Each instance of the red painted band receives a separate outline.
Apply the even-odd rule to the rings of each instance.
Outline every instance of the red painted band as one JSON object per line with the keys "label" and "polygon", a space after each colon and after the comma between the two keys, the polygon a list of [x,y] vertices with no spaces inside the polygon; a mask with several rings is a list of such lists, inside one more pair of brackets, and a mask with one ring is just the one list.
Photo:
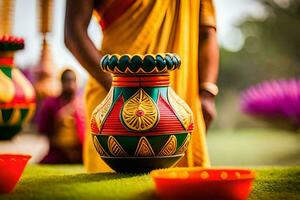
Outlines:
{"label": "red painted band", "polygon": [[113,81],[129,82],[142,81],[168,81],[169,79],[169,75],[165,75],[167,76],[131,76],[133,77],[127,76],[115,76],[113,77]]}
{"label": "red painted band", "polygon": [[163,86],[168,86],[170,85],[169,76],[145,76],[131,77],[119,76],[115,76],[117,77],[113,77],[113,81],[112,84],[113,86],[126,87],[144,87]]}
{"label": "red painted band", "polygon": [[4,57],[0,58],[0,66],[12,66],[14,63],[14,61],[12,57],[7,57],[3,58]]}
{"label": "red painted band", "polygon": [[15,108],[13,109],[20,108],[29,108],[27,107],[33,106],[35,105],[35,101],[33,100],[31,100],[25,103],[12,102],[8,103],[0,103],[0,109],[4,109]]}
{"label": "red painted band", "polygon": [[110,136],[151,136],[168,135],[174,135],[178,134],[191,133],[192,131],[187,130],[186,132],[170,131],[155,132],[143,133],[143,134],[136,132],[138,133],[132,132],[118,132],[114,131],[110,132],[104,132],[100,133],[92,132],[93,135],[97,135]]}

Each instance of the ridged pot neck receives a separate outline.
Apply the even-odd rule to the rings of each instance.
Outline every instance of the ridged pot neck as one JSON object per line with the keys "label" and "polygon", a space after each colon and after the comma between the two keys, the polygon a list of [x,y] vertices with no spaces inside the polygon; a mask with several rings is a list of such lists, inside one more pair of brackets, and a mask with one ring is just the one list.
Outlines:
{"label": "ridged pot neck", "polygon": [[100,66],[103,71],[111,73],[115,76],[133,76],[135,77],[140,76],[144,77],[150,75],[150,76],[157,75],[168,75],[168,71],[169,72],[180,68],[181,61],[178,55],[170,53],[164,53],[166,54],[159,53],[161,54],[152,54],[138,55],[140,54],[130,55],[126,54],[122,55],[115,54],[111,54],[104,55],[100,62]]}

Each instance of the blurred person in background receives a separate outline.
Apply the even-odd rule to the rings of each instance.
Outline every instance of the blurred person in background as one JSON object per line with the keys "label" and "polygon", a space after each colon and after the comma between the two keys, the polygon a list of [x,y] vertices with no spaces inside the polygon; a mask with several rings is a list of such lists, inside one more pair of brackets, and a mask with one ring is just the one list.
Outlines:
{"label": "blurred person in background", "polygon": [[[171,86],[181,98],[187,102],[194,112],[195,127],[190,144],[185,156],[177,166],[202,166],[206,167],[210,165],[207,151],[205,135],[206,129],[210,125],[216,114],[214,98],[218,91],[216,84],[218,73],[219,54],[216,33],[215,9],[212,0],[105,0],[68,0],[66,8],[65,29],[65,44],[81,64],[88,72],[90,76],[85,89],[85,97],[87,113],[87,121],[89,122],[93,109],[103,100],[111,86],[112,79],[110,74],[100,71],[99,63],[104,54],[137,54],[173,52],[179,55],[182,61],[180,70],[171,73]],[[100,159],[92,143],[89,129],[87,129],[83,156],[85,168],[88,172],[111,171],[109,167]],[[103,34],[102,46],[100,53],[89,37],[87,31],[89,23],[93,14],[98,18]]]}
{"label": "blurred person in background", "polygon": [[85,127],[84,114],[83,106],[80,98],[77,94],[77,85],[75,72],[69,69],[65,69],[61,75],[61,82],[62,90],[60,95],[56,97],[50,97],[44,100],[40,111],[38,115],[38,129],[40,133],[45,134],[49,138],[50,148],[48,154],[41,162],[42,163],[52,164],[59,163],[82,163],[82,145]]}

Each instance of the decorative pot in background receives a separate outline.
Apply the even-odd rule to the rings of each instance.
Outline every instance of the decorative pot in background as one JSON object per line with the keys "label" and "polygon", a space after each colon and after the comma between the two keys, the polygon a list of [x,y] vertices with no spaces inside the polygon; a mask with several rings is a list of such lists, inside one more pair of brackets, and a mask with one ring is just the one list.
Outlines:
{"label": "decorative pot in background", "polygon": [[24,48],[24,41],[23,39],[10,36],[4,36],[0,38],[0,140],[11,139],[14,135],[20,131],[23,123],[29,120],[34,112],[35,108],[35,93],[33,88],[31,84],[20,71],[20,70],[15,67],[14,60],[14,51]]}
{"label": "decorative pot in background", "polygon": [[91,130],[94,144],[97,151],[105,162],[113,169],[118,172],[146,172],[158,168],[166,168],[172,166],[182,158],[188,146],[193,128],[193,120],[192,111],[184,101],[178,97],[170,86],[169,75],[169,71],[175,70],[180,67],[180,59],[177,55],[171,54],[164,54],[150,55],[143,56],[137,55],[105,55],[101,61],[100,65],[103,71],[108,72],[113,74],[113,80],[112,87],[105,99],[96,107],[93,113],[91,123]]}
{"label": "decorative pot in background", "polygon": [[54,97],[59,95],[60,86],[56,76],[57,72],[57,67],[53,60],[53,57],[51,51],[51,45],[48,40],[49,36],[52,32],[53,20],[53,14],[54,10],[53,8],[54,0],[38,0],[38,7],[37,20],[39,23],[39,31],[42,38],[42,46],[40,54],[40,58],[37,64],[33,69],[33,84],[36,92],[37,100],[37,111],[40,107],[40,105],[45,98],[50,97]]}

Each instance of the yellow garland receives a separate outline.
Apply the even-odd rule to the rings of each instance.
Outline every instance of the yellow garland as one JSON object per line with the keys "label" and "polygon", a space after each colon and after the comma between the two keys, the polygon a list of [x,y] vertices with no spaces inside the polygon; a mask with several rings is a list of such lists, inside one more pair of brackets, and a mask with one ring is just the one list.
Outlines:
{"label": "yellow garland", "polygon": [[40,32],[43,33],[45,35],[47,33],[52,31],[52,16],[53,0],[39,0],[39,4],[40,10],[39,10]]}
{"label": "yellow garland", "polygon": [[12,26],[13,16],[12,16],[14,4],[16,2],[13,0],[1,0],[0,3],[0,24],[1,22],[0,31],[0,35],[10,35],[12,30]]}

